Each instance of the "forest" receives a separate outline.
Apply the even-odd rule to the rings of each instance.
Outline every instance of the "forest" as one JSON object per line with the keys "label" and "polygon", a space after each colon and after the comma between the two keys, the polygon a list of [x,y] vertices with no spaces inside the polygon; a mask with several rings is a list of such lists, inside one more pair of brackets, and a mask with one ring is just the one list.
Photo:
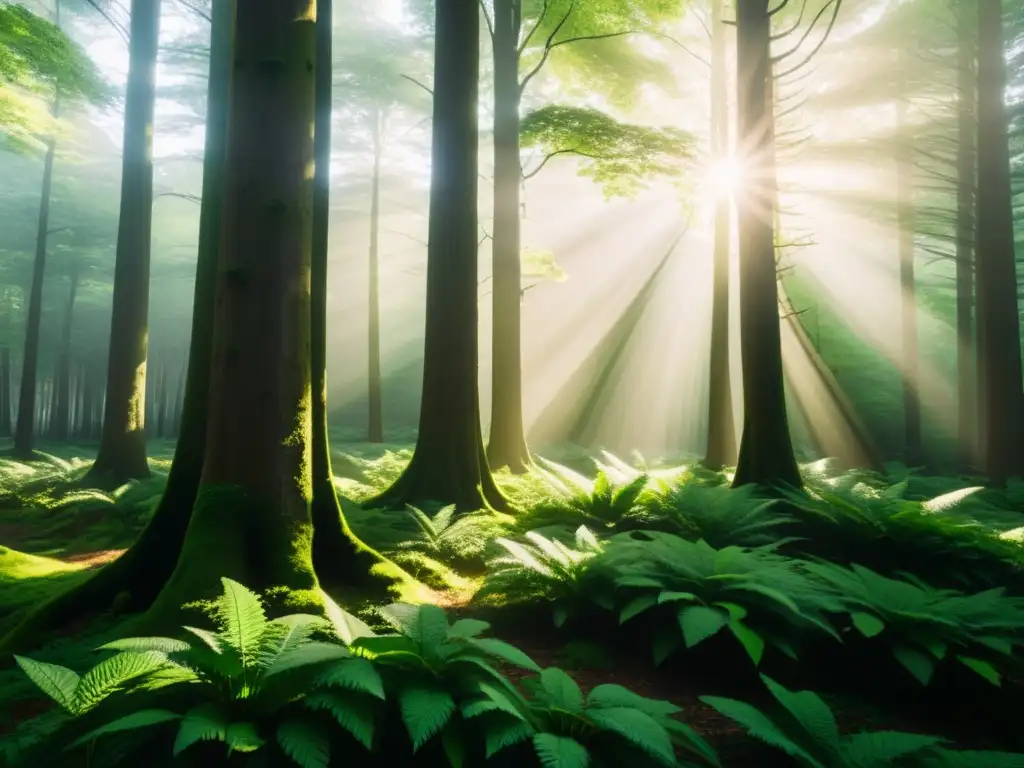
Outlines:
{"label": "forest", "polygon": [[455,768],[1024,768],[1024,178],[1024,2],[1011,0],[0,0],[0,768],[140,766],[448,766]]}

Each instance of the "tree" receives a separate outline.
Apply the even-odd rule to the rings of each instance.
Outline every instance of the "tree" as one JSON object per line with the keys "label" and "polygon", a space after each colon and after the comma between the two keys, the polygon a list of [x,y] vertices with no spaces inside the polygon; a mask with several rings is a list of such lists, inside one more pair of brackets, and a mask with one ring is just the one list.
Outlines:
{"label": "tree", "polygon": [[152,138],[160,15],[160,0],[132,0],[122,165],[122,187],[115,270],[104,418],[98,455],[84,482],[94,485],[112,487],[134,478],[149,476],[144,432],[153,187]]}
{"label": "tree", "polygon": [[[737,456],[730,367],[730,329],[729,325],[731,210],[732,201],[724,190],[716,190],[713,239],[713,283],[709,383],[708,432],[704,463],[712,469],[734,464]],[[723,0],[712,0],[711,27],[711,142],[712,162],[723,162],[729,151],[729,126],[726,60],[726,26],[723,22]]]}
{"label": "tree", "polygon": [[1023,474],[1021,431],[1024,427],[1024,395],[1022,389],[1021,340],[1018,306],[1007,116],[1005,106],[1006,70],[1001,0],[978,1],[978,67],[977,72],[978,132],[975,259],[977,288],[977,336],[979,415],[979,440],[983,473],[998,483]]}
{"label": "tree", "polygon": [[426,501],[455,504],[459,510],[477,509],[487,505],[503,509],[506,505],[492,478],[481,436],[478,387],[477,208],[477,161],[478,143],[477,108],[479,69],[479,9],[476,0],[437,0],[434,72],[432,160],[427,265],[427,307],[422,398],[417,442],[412,461],[390,489],[366,505],[398,506]]}
{"label": "tree", "polygon": [[769,78],[773,76],[770,48],[771,30],[768,0],[740,0],[736,3],[738,144],[747,168],[747,187],[737,200],[740,264],[739,289],[744,421],[734,487],[752,483],[762,486],[801,485],[788,425],[783,377],[775,251],[774,214],[775,156],[772,105],[769,99]]}

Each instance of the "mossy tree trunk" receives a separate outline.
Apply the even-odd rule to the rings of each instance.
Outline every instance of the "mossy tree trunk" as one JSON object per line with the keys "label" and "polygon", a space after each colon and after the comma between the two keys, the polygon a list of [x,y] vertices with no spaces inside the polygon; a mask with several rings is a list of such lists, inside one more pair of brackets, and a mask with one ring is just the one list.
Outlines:
{"label": "mossy tree trunk", "polygon": [[[311,297],[311,340],[310,353],[312,392],[312,482],[313,564],[320,579],[333,586],[385,587],[385,582],[376,575],[399,576],[399,570],[359,540],[348,526],[334,487],[328,433],[327,386],[327,283],[329,244],[332,93],[333,0],[316,0],[316,108],[314,138],[315,167],[312,206]],[[377,206],[380,143],[379,133],[375,132],[375,188],[374,212]]]}
{"label": "mossy tree trunk", "polygon": [[368,303],[368,443],[383,443],[382,385],[380,349],[379,264],[380,181],[385,113],[379,106],[374,109],[372,116],[373,164],[371,184],[371,209],[370,213]]}
{"label": "mossy tree trunk", "polygon": [[771,26],[767,0],[739,0],[736,7],[737,45],[738,145],[744,148],[746,161],[753,171],[744,194],[738,200],[740,274],[739,287],[744,423],[734,487],[752,483],[766,488],[782,485],[801,486],[788,425],[783,375],[772,200],[775,175],[772,117],[768,96],[768,79],[771,75],[770,54]]}
{"label": "mossy tree trunk", "polygon": [[394,485],[367,506],[399,506],[431,501],[470,510],[489,505],[500,509],[508,506],[493,481],[481,437],[478,383],[478,265],[477,252],[478,126],[479,8],[476,0],[437,0],[434,81],[432,161],[427,266],[427,297],[423,383],[418,436],[413,459]]}
{"label": "mossy tree trunk", "polygon": [[[148,609],[175,569],[195,502],[205,454],[213,322],[219,247],[234,20],[235,0],[215,0],[212,6],[211,44],[202,194],[192,325],[179,436],[163,496],[151,519],[134,544],[120,558],[96,572],[88,581],[58,596],[34,613],[0,643],[0,648],[13,650],[31,645],[35,637],[90,613],[105,611],[118,599],[120,609],[135,612]],[[102,404],[97,395],[102,387],[98,368],[83,368],[84,384],[81,436],[85,439],[95,438]]]}
{"label": "mossy tree trunk", "polygon": [[307,609],[323,602],[312,562],[312,526],[310,512],[313,479],[311,367],[311,249],[314,147],[312,130],[315,111],[316,10],[314,0],[246,0],[237,4],[220,251],[217,275],[205,454],[199,491],[175,570],[149,612],[152,625],[169,623],[185,601],[215,595],[221,577],[230,577],[272,597],[279,610]]}
{"label": "mossy tree trunk", "polygon": [[60,349],[58,353],[55,406],[50,432],[53,439],[59,441],[67,441],[70,435],[72,402],[71,376],[72,334],[74,310],[79,283],[79,261],[73,260],[69,277],[68,296],[61,335]]}
{"label": "mossy tree trunk", "polygon": [[897,50],[895,68],[897,80],[896,107],[897,134],[895,138],[895,150],[897,209],[897,227],[901,316],[900,325],[902,353],[901,381],[903,400],[904,428],[904,461],[911,466],[921,462],[921,405],[919,391],[918,329],[915,263],[916,214],[914,196],[914,165],[912,129],[907,117],[907,105],[908,93],[902,52]]}
{"label": "mossy tree trunk", "polygon": [[521,0],[495,0],[493,25],[494,85],[494,183],[492,249],[492,391],[491,414],[487,454],[490,465],[495,468],[506,467],[514,473],[524,472],[531,462],[523,427],[521,344],[521,250],[520,193],[522,181],[519,138],[520,120],[519,42],[522,13]]}
{"label": "mossy tree trunk", "polygon": [[[707,446],[703,463],[710,468],[717,469],[736,463],[737,454],[730,367],[730,228],[731,201],[730,195],[720,190],[715,202],[713,240],[713,278]],[[720,162],[729,154],[729,126],[726,60],[726,41],[727,27],[723,22],[723,0],[713,0],[711,24],[711,117],[712,161]]]}
{"label": "mossy tree trunk", "polygon": [[[27,310],[25,338],[22,361],[18,407],[14,435],[13,455],[20,459],[31,459],[33,455],[36,423],[39,355],[43,289],[47,251],[52,183],[56,146],[56,139],[51,136],[46,141],[35,250]],[[51,113],[55,119],[59,116],[60,103],[58,97],[54,102]]]}
{"label": "mossy tree trunk", "polygon": [[125,102],[121,200],[114,276],[110,341],[105,398],[106,403],[100,446],[96,461],[83,482],[108,487],[119,485],[128,479],[148,477],[149,473],[144,432],[153,190],[152,139],[161,0],[132,0],[131,11],[128,78]]}
{"label": "mossy tree trunk", "polygon": [[1018,305],[1007,110],[1004,102],[1007,79],[1001,0],[978,1],[978,168],[976,210],[977,349],[978,353],[979,437],[982,471],[996,483],[1024,473],[1024,452],[1021,447],[1024,428],[1024,395],[1022,391],[1021,340]]}
{"label": "mossy tree trunk", "polygon": [[977,418],[975,378],[976,364],[974,329],[974,219],[975,215],[977,103],[975,62],[977,53],[976,23],[977,15],[973,0],[959,0],[957,7],[958,20],[957,135],[956,171],[957,177],[955,238],[956,282],[957,377],[958,431],[961,467],[968,472],[976,466],[978,458],[976,435]]}

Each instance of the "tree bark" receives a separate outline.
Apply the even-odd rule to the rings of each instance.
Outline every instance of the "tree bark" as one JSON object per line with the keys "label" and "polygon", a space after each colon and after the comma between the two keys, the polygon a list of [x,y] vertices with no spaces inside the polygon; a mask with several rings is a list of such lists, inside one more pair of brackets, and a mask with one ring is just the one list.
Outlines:
{"label": "tree bark", "polygon": [[370,232],[369,251],[369,306],[368,329],[368,441],[372,443],[383,443],[382,389],[380,353],[379,265],[379,235],[381,158],[383,149],[383,114],[378,106],[373,113],[373,166],[371,188]]}
{"label": "tree bark", "polygon": [[74,309],[79,283],[79,266],[77,260],[73,260],[69,277],[69,290],[61,338],[61,345],[58,355],[56,382],[55,406],[50,434],[54,440],[65,442],[69,439],[72,398],[71,383],[71,345]]}
{"label": "tree bark", "polygon": [[[108,610],[117,599],[122,610],[136,612],[148,609],[175,569],[195,503],[204,461],[210,392],[213,320],[221,233],[221,220],[236,0],[214,0],[212,7],[211,41],[202,198],[192,324],[179,439],[162,498],[149,523],[128,551],[77,587],[61,594],[32,614],[0,643],[0,650],[32,647],[38,636],[88,613]],[[86,371],[83,422],[83,437],[94,439],[102,406],[99,370],[91,367]]]}
{"label": "tree bark", "polygon": [[0,437],[9,437],[11,433],[11,359],[9,347],[5,346],[0,349]]}
{"label": "tree bark", "polygon": [[737,41],[738,144],[745,149],[747,166],[752,170],[745,194],[737,200],[740,253],[740,322],[744,415],[744,423],[734,487],[752,483],[767,488],[781,485],[802,486],[793,450],[787,419],[781,352],[780,325],[771,191],[776,181],[772,123],[767,94],[770,72],[770,20],[767,0],[738,0],[736,5]]}
{"label": "tree bark", "polygon": [[152,139],[160,13],[160,0],[132,0],[129,51],[129,66],[125,105],[121,200],[113,291],[110,342],[105,398],[106,403],[99,451],[95,462],[83,482],[104,487],[117,486],[130,479],[147,477],[149,473],[146,451],[145,410],[149,293],[153,191]]}
{"label": "tree bark", "polygon": [[897,74],[896,114],[897,132],[895,147],[895,158],[897,182],[897,226],[901,320],[902,364],[900,372],[903,397],[904,425],[904,460],[909,466],[921,462],[921,407],[919,391],[918,326],[915,269],[915,240],[916,230],[914,192],[914,165],[912,137],[906,114],[907,87],[902,52],[897,50],[895,70]]}
{"label": "tree bark", "polygon": [[[310,307],[311,337],[310,357],[312,388],[312,495],[311,518],[313,526],[312,557],[316,573],[325,583],[345,587],[377,587],[386,592],[386,582],[378,576],[401,580],[404,576],[403,572],[358,539],[348,526],[334,486],[328,435],[327,408],[327,285],[329,242],[331,135],[332,120],[333,0],[317,0],[314,156],[315,166],[312,206],[311,295]],[[375,133],[375,149],[379,158],[379,134]],[[371,256],[375,257],[375,242],[371,239]],[[371,291],[377,288],[371,275]],[[379,167],[379,161],[375,166],[375,182]]]}
{"label": "tree bark", "polygon": [[213,596],[220,588],[220,577],[231,577],[258,592],[268,593],[273,611],[314,610],[323,603],[312,561],[312,525],[310,511],[313,478],[311,370],[311,234],[314,150],[312,130],[315,112],[316,9],[314,0],[246,0],[237,4],[233,80],[231,87],[220,254],[217,276],[206,448],[199,490],[177,566],[149,612],[152,625],[167,622],[187,600]]}
{"label": "tree bark", "polygon": [[[47,139],[44,161],[34,260],[27,312],[25,340],[23,353],[18,408],[15,427],[13,454],[15,458],[26,460],[33,458],[36,421],[39,354],[43,288],[46,259],[53,171],[56,146],[56,140],[52,136]],[[59,115],[59,95],[54,101],[51,113],[55,120]]]}
{"label": "tree bark", "polygon": [[478,325],[477,190],[479,42],[479,10],[477,0],[438,0],[436,6],[435,77],[433,108],[432,172],[428,232],[426,326],[423,383],[418,436],[413,459],[394,485],[377,498],[366,502],[368,506],[400,506],[428,501],[455,505],[458,510],[473,510],[489,505],[502,509],[508,505],[494,483],[481,438],[478,384]]}
{"label": "tree bark", "polygon": [[978,352],[979,436],[983,472],[995,482],[1001,483],[1013,476],[1024,474],[1024,453],[1021,449],[1024,407],[1022,387],[1021,342],[1017,290],[1007,114],[1004,99],[1007,82],[1001,0],[978,2],[978,188],[976,203],[977,348]]}
{"label": "tree bark", "polygon": [[493,25],[494,85],[494,171],[492,259],[492,403],[487,455],[491,468],[507,467],[513,473],[524,473],[531,462],[524,434],[522,400],[521,333],[521,247],[520,194],[522,179],[519,140],[520,116],[519,52],[518,47],[521,24],[521,0],[495,0]]}
{"label": "tree bark", "polygon": [[960,450],[960,465],[964,471],[973,471],[978,463],[976,390],[975,386],[976,364],[974,329],[974,209],[976,185],[976,160],[977,102],[975,61],[977,53],[976,16],[973,0],[958,0],[957,8],[958,18],[958,117],[956,166],[957,180],[956,219],[956,296],[958,433]]}
{"label": "tree bark", "polygon": [[[729,311],[730,289],[730,229],[731,197],[719,192],[714,211],[713,254],[713,278],[707,447],[703,463],[712,470],[736,463],[737,454],[730,367],[730,332]],[[726,27],[722,18],[722,0],[712,0],[712,20],[711,93],[710,97],[711,111],[712,162],[721,162],[729,153],[729,118],[728,114],[726,58]]]}

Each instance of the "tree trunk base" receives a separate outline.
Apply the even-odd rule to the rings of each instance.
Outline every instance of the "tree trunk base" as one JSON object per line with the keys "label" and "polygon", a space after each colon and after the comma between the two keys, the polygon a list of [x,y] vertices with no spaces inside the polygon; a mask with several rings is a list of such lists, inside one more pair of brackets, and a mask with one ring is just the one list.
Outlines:
{"label": "tree trunk base", "polygon": [[[478,466],[476,472],[469,471],[475,462],[467,461],[465,467],[447,467],[432,459],[424,459],[424,452],[417,447],[410,463],[399,478],[385,491],[362,504],[363,508],[403,509],[406,505],[417,506],[427,503],[453,504],[458,513],[487,509],[509,511],[508,501],[502,496],[489,472],[481,473]],[[486,460],[481,449],[481,460]]]}

